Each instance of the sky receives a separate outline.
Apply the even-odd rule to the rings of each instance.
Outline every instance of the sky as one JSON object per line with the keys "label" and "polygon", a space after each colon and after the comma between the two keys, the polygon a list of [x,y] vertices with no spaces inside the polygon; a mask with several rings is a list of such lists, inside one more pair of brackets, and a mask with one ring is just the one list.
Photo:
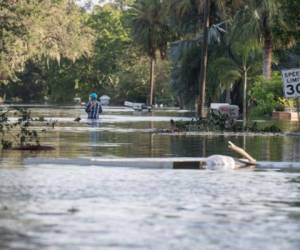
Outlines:
{"label": "sky", "polygon": [[107,2],[112,2],[112,0],[76,0],[76,1],[78,4],[79,5],[86,8],[87,9],[91,9],[94,5],[98,4],[102,5],[101,4],[109,3]]}

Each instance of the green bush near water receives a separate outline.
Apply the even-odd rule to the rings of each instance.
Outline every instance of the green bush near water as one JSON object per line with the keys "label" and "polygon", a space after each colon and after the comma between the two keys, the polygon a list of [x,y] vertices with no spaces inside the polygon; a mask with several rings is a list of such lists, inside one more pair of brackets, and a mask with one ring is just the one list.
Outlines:
{"label": "green bush near water", "polygon": [[274,110],[280,111],[284,111],[285,107],[293,107],[293,102],[284,98],[283,89],[283,85],[281,76],[279,72],[274,72],[272,80],[267,80],[263,78],[263,76],[258,77],[250,89],[249,95],[250,107],[250,116],[253,117],[271,116]]}
{"label": "green bush near water", "polygon": [[[45,122],[44,117],[33,118],[30,110],[25,109],[21,108],[11,108],[13,109],[0,110],[0,148],[5,150],[10,149],[40,149],[44,148],[50,149],[51,147],[40,146],[40,133],[48,131],[45,129],[50,127],[54,128],[56,122]],[[37,130],[34,123],[38,122],[44,122],[40,130]],[[10,121],[10,115],[18,119],[15,121]]]}
{"label": "green bush near water", "polygon": [[274,124],[266,126],[259,126],[257,122],[250,122],[244,129],[242,123],[232,119],[226,114],[211,112],[207,118],[205,119],[202,118],[190,121],[175,121],[175,127],[177,131],[186,132],[204,132],[202,131],[210,132],[214,131],[219,132],[225,132],[223,131],[232,132],[242,132],[265,133],[280,133],[283,131]]}

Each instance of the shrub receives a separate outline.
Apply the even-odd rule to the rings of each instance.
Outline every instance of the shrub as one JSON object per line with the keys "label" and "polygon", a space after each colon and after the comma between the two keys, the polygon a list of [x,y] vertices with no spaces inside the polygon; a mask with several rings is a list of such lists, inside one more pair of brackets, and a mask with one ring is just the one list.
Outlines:
{"label": "shrub", "polygon": [[271,80],[265,80],[261,75],[257,78],[250,90],[249,97],[250,102],[252,107],[250,112],[251,116],[271,116],[272,112],[276,109],[282,111],[285,107],[293,105],[292,103],[283,97],[283,85],[280,73],[278,72],[274,72]]}
{"label": "shrub", "polygon": [[[29,148],[43,148],[40,144],[40,138],[38,130],[34,126],[34,122],[40,122],[41,118],[36,119],[32,118],[30,110],[18,108],[12,108],[14,109],[0,110],[0,144],[2,147],[2,149],[7,149],[18,148],[22,149]],[[46,123],[42,128],[44,128],[39,132],[46,132],[46,127],[54,127],[55,121],[50,123]],[[14,121],[9,119],[9,113],[14,116],[18,120]]]}

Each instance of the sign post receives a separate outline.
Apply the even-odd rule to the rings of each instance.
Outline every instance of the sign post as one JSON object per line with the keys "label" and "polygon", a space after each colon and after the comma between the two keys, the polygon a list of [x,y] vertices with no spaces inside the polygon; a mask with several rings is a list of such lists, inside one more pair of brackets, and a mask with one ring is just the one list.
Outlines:
{"label": "sign post", "polygon": [[290,69],[288,70],[282,70],[282,75],[284,86],[284,94],[286,98],[295,98],[296,100],[297,109],[299,126],[300,128],[300,105],[299,101],[300,93],[300,69]]}
{"label": "sign post", "polygon": [[299,126],[300,129],[300,109],[299,98],[296,98],[296,101],[297,113]]}

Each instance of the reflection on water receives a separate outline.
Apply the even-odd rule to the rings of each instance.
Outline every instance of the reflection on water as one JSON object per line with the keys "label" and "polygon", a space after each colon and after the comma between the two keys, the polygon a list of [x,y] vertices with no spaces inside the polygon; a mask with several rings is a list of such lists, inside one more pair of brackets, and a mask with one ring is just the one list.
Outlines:
{"label": "reflection on water", "polygon": [[[287,161],[299,161],[300,137],[260,137],[160,135],[148,132],[157,128],[166,128],[169,124],[167,120],[157,119],[149,120],[149,114],[139,114],[139,119],[124,120],[124,113],[119,110],[121,122],[93,124],[71,122],[71,118],[75,118],[80,110],[51,110],[49,117],[61,117],[65,119],[59,122],[55,130],[51,131],[42,138],[42,142],[56,146],[56,150],[49,152],[30,152],[8,151],[1,152],[0,173],[0,249],[24,249],[28,250],[53,249],[73,250],[80,249],[94,250],[99,249],[211,249],[300,249],[300,172],[260,171],[245,170],[225,172],[182,170],[177,171],[158,169],[105,168],[89,166],[76,167],[60,165],[52,166],[23,166],[23,159],[30,157],[61,158],[73,158],[106,156],[149,157],[189,156],[200,157],[215,154],[231,154],[226,147],[228,139],[244,147],[258,160]],[[37,115],[47,112],[43,108],[35,111]],[[132,133],[125,133],[126,129],[131,129]],[[169,112],[170,117],[178,114]],[[141,119],[143,115],[148,116],[145,120]],[[117,115],[113,112],[106,115]]]}
{"label": "reflection on water", "polygon": [[91,130],[89,132],[89,137],[90,139],[88,145],[93,148],[96,147],[101,140],[100,134],[96,129],[100,127],[100,121],[98,120],[90,120],[88,124],[91,128]]}
{"label": "reflection on water", "polygon": [[[100,120],[99,124],[92,124],[84,118],[82,122],[74,122],[74,118],[78,116],[78,111],[82,118],[86,116],[80,109],[54,110],[56,109],[44,110],[40,108],[32,112],[37,116],[49,113],[54,117],[60,117],[61,119],[53,131],[49,131],[42,139],[43,142],[55,146],[56,150],[52,152],[34,153],[40,157],[62,157],[95,156],[104,156],[139,157],[163,157],[178,156],[203,157],[215,154],[223,154],[232,155],[227,148],[227,142],[230,140],[243,147],[259,161],[299,161],[300,137],[292,137],[274,136],[270,137],[262,136],[250,136],[246,137],[233,135],[229,136],[222,135],[218,136],[212,134],[203,136],[195,135],[191,136],[179,135],[163,135],[152,132],[156,129],[165,128],[169,128],[169,120],[177,116],[177,113],[169,113],[168,118],[165,113],[157,115],[151,115],[148,113],[139,113],[134,116],[130,116],[131,113],[127,110],[121,113],[119,108],[115,114],[115,110],[106,111]],[[23,156],[27,157],[28,153],[10,152],[2,152],[3,161],[10,160],[21,161]],[[33,152],[28,154],[32,156]]]}

